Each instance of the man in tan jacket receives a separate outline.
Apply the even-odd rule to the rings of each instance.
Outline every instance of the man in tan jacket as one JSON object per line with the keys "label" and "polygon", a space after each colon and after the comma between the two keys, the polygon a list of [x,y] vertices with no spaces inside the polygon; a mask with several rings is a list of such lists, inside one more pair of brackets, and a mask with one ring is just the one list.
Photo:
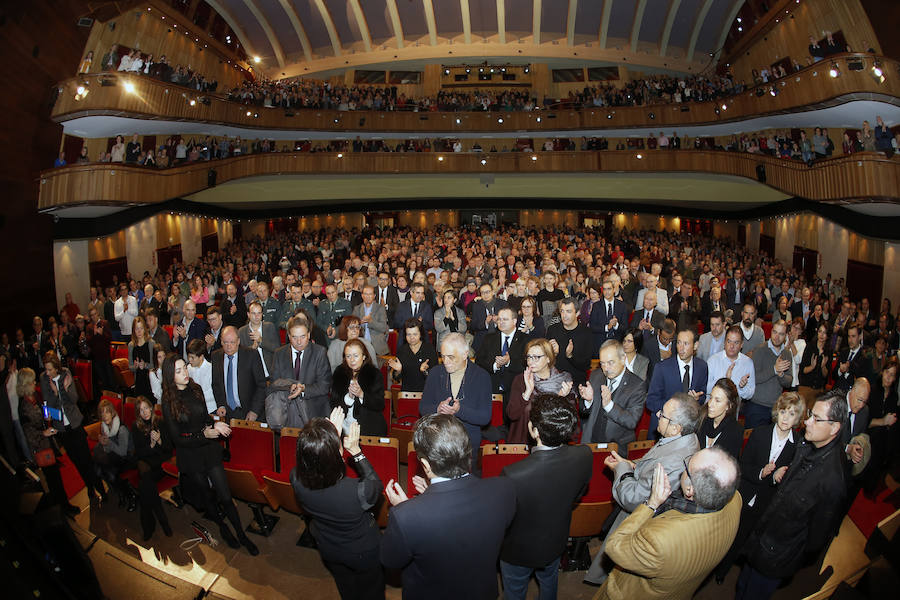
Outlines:
{"label": "man in tan jacket", "polygon": [[714,447],[702,450],[687,459],[681,479],[681,489],[673,494],[666,473],[661,464],[657,464],[649,500],[638,507],[606,540],[606,553],[617,565],[593,600],[637,598],[644,600],[659,598],[689,600],[703,580],[727,552],[737,532],[741,509],[741,497],[736,491],[739,475],[737,462],[723,450]]}

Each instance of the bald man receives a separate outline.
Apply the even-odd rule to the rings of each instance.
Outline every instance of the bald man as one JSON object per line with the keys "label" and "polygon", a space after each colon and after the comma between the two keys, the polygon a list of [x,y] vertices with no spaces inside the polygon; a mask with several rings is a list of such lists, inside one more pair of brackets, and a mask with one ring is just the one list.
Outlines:
{"label": "bald man", "polygon": [[737,461],[723,450],[715,447],[699,451],[690,457],[680,478],[680,489],[674,492],[662,464],[656,465],[649,499],[637,507],[606,540],[606,553],[620,568],[612,571],[595,599],[618,598],[641,598],[645,600],[660,598],[690,598],[716,564],[724,557],[737,532],[741,509],[741,496],[736,491],[739,475]]}
{"label": "bald man", "polygon": [[203,340],[208,330],[208,325],[206,321],[196,318],[196,305],[192,300],[188,299],[184,302],[183,309],[183,319],[175,324],[172,338],[175,353],[183,358],[187,363],[187,347],[189,342],[194,339],[199,339]]}

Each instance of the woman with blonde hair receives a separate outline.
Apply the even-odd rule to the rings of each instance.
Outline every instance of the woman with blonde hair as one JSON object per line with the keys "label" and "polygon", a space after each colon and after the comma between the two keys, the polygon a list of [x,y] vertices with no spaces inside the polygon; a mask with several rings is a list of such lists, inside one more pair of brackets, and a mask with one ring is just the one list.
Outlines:
{"label": "woman with blonde hair", "polygon": [[53,462],[45,463],[40,467],[46,479],[48,487],[47,501],[60,506],[66,515],[73,517],[80,513],[80,509],[68,502],[56,456],[58,450],[55,441],[56,430],[44,417],[41,400],[36,396],[36,376],[34,370],[26,367],[17,371],[14,367],[10,369],[7,381],[7,389],[11,402],[15,398],[18,402],[18,421],[21,425],[29,454],[26,459],[38,461],[38,454],[42,453]]}
{"label": "woman with blonde hair", "polygon": [[139,316],[133,321],[131,340],[128,344],[128,362],[129,368],[134,374],[134,390],[136,395],[149,397],[153,394],[150,382],[150,373],[154,368],[153,361],[155,357],[155,342],[150,336],[144,318]]}

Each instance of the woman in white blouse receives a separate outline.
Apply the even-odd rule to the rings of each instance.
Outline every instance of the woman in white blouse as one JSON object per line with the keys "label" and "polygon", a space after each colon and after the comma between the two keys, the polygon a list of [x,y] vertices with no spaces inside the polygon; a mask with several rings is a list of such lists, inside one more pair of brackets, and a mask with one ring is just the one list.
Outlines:
{"label": "woman in white blouse", "polygon": [[739,529],[731,548],[726,556],[715,570],[716,581],[721,583],[724,579],[758,520],[770,503],[794,456],[799,439],[795,439],[793,430],[806,415],[806,403],[797,392],[783,392],[772,408],[772,423],[754,428],[741,454],[741,478],[739,489],[743,502]]}
{"label": "woman in white blouse", "polygon": [[644,381],[646,381],[649,364],[649,359],[640,353],[643,345],[643,336],[639,328],[635,328],[628,331],[624,337],[622,342],[626,356],[625,367]]}

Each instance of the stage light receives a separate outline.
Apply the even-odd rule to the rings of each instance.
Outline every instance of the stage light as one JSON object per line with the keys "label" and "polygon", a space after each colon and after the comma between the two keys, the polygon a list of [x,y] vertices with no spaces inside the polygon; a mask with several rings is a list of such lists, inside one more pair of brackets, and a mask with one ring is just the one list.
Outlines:
{"label": "stage light", "polygon": [[498,118],[497,122],[500,124],[502,124],[504,121],[502,117],[500,118]]}
{"label": "stage light", "polygon": [[483,159],[479,162],[483,165],[482,166],[486,165],[486,159]]}
{"label": "stage light", "polygon": [[254,56],[254,62],[258,64],[259,63],[261,62],[261,58],[258,56]]}
{"label": "stage light", "polygon": [[338,159],[343,158],[343,153],[338,153],[337,156]]}
{"label": "stage light", "polygon": [[539,158],[535,155],[532,155],[531,158],[532,161],[537,161],[538,159]]}
{"label": "stage light", "polygon": [[252,114],[252,112],[251,111],[247,111],[246,114],[246,116],[250,117]]}
{"label": "stage light", "polygon": [[836,63],[832,63],[831,67],[829,71],[829,75],[833,78],[838,78],[841,74],[841,72],[839,68]]}
{"label": "stage light", "polygon": [[444,157],[443,156],[439,156],[438,159],[439,162],[443,162],[444,161]]}
{"label": "stage light", "polygon": [[643,158],[642,154],[638,154],[637,153],[636,158],[640,160],[641,159]]}
{"label": "stage light", "polygon": [[191,107],[196,105],[196,100],[192,99],[191,99],[189,103]]}
{"label": "stage light", "polygon": [[135,87],[133,83],[131,82],[127,82],[124,84],[124,88],[127,93],[131,94],[135,93]]}

